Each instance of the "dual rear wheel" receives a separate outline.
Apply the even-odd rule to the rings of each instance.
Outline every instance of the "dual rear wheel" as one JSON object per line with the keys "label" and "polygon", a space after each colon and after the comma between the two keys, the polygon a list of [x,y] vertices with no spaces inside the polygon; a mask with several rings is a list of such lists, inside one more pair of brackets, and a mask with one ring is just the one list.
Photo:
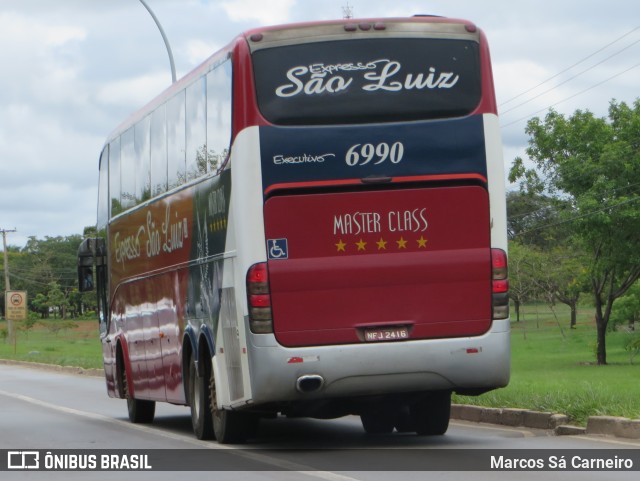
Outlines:
{"label": "dual rear wheel", "polygon": [[420,435],[443,435],[447,431],[450,417],[451,395],[450,391],[433,392],[427,397],[411,404],[391,407],[387,406],[382,406],[365,410],[360,415],[363,428],[367,434],[389,434],[395,429],[400,433],[414,432]]}
{"label": "dual rear wheel", "polygon": [[189,376],[188,385],[189,401],[193,429],[197,439],[216,439],[219,443],[228,444],[236,444],[243,443],[250,437],[254,435],[257,429],[258,417],[250,413],[221,409],[217,407],[215,382],[210,363],[205,361],[200,364],[201,372],[196,369],[195,359],[192,354],[189,366]]}

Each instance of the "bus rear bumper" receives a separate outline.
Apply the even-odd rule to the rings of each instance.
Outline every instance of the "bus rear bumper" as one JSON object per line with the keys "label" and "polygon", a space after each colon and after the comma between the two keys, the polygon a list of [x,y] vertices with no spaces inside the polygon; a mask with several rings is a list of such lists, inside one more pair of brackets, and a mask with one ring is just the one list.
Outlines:
{"label": "bus rear bumper", "polygon": [[249,359],[252,397],[251,402],[254,406],[267,403],[306,401],[346,397],[367,396],[447,390],[466,392],[480,392],[506,386],[510,376],[510,344],[509,321],[494,321],[492,329],[482,336],[460,338],[354,344],[347,345],[288,348],[279,345],[273,335],[252,335]]}

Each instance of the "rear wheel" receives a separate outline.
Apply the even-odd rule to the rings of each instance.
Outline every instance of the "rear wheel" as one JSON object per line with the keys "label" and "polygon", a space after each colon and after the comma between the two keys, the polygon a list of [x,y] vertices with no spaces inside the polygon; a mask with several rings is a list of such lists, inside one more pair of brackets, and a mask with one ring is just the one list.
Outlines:
{"label": "rear wheel", "polygon": [[129,418],[132,423],[147,424],[152,423],[155,415],[155,401],[141,400],[136,399],[131,395],[129,387],[129,381],[123,367],[121,374],[122,383],[124,394],[126,398]]}
{"label": "rear wheel", "polygon": [[214,439],[212,420],[212,416],[211,401],[208,386],[208,380],[210,377],[210,369],[206,369],[205,365],[200,368],[204,371],[198,377],[195,360],[195,356],[192,354],[189,365],[188,391],[193,431],[198,439]]}
{"label": "rear wheel", "polygon": [[415,432],[415,428],[411,415],[410,410],[408,405],[401,405],[396,415],[394,425],[397,432],[402,433],[408,433]]}
{"label": "rear wheel", "polygon": [[217,405],[215,380],[213,375],[211,375],[210,382],[210,392],[212,408],[213,426],[214,435],[218,442],[222,444],[238,444],[246,442],[247,439],[255,435],[258,426],[259,418],[252,413],[219,409]]}
{"label": "rear wheel", "polygon": [[375,410],[368,410],[361,413],[360,416],[363,427],[366,433],[373,435],[388,434],[392,432],[394,428],[394,418],[389,409],[379,409]]}
{"label": "rear wheel", "polygon": [[411,420],[414,428],[418,435],[442,435],[447,431],[450,417],[451,399],[451,391],[433,392],[429,397],[422,401],[411,406],[410,411]]}

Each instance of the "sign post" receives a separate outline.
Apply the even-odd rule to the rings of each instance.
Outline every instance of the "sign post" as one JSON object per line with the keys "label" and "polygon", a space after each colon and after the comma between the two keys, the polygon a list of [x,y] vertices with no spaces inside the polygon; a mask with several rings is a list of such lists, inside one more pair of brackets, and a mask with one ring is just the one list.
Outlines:
{"label": "sign post", "polygon": [[5,316],[7,320],[16,321],[23,321],[27,319],[27,291],[6,291],[5,296]]}
{"label": "sign post", "polygon": [[5,291],[5,317],[8,323],[10,339],[14,346],[14,353],[16,348],[16,338],[13,323],[13,321],[23,321],[27,319],[27,291]]}

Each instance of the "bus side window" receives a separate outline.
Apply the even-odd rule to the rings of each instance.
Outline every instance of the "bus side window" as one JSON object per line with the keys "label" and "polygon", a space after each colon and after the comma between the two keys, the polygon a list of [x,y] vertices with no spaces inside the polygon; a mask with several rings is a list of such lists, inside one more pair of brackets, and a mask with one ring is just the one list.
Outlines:
{"label": "bus side window", "polygon": [[186,169],[187,181],[201,177],[207,173],[206,118],[206,86],[205,79],[203,78],[195,82],[186,89]]}
{"label": "bus side window", "polygon": [[167,130],[166,119],[166,104],[163,104],[151,114],[151,170],[150,174],[151,196],[157,196],[167,191],[168,186],[167,171],[167,149],[166,134]]}
{"label": "bus side window", "polygon": [[209,172],[216,172],[221,168],[228,154],[231,137],[231,126],[232,116],[231,112],[232,86],[232,78],[231,61],[227,60],[208,73],[206,78],[207,104],[206,112],[207,116],[206,126],[207,130],[207,163]]}
{"label": "bus side window", "polygon": [[185,150],[186,146],[185,131],[185,91],[183,90],[167,102],[167,124],[168,166],[168,188],[172,189],[186,182],[186,170]]}

